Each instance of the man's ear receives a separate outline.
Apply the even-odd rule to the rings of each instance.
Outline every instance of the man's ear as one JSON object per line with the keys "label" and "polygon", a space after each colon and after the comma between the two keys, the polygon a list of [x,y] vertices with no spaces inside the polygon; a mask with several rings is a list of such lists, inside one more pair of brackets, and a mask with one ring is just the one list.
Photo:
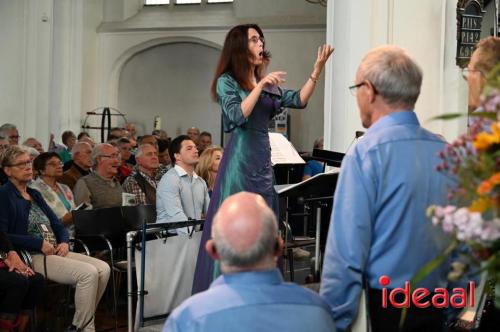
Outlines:
{"label": "man's ear", "polygon": [[210,257],[215,260],[220,260],[220,257],[217,251],[214,240],[213,239],[209,239],[206,243],[205,245],[205,249]]}
{"label": "man's ear", "polygon": [[282,238],[279,236],[277,236],[276,239],[274,254],[274,256],[278,257],[282,255],[284,246],[284,242]]}

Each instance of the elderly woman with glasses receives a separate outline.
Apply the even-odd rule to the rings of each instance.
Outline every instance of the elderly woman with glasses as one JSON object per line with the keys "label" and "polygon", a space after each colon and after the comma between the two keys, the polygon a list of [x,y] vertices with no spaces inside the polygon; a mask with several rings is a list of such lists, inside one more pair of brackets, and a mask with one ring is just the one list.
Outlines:
{"label": "elderly woman with glasses", "polygon": [[64,184],[57,182],[58,178],[62,177],[63,173],[63,164],[59,155],[54,152],[45,152],[36,157],[33,162],[33,168],[39,175],[37,179],[30,184],[31,187],[39,191],[47,204],[56,215],[63,225],[65,225],[69,233],[70,237],[74,237],[74,228],[72,224],[72,217],[71,210],[75,208],[73,194],[70,188]]}
{"label": "elderly woman with glasses", "polygon": [[110,268],[105,262],[81,254],[70,252],[68,244],[69,236],[65,228],[37,190],[28,187],[28,183],[32,180],[33,172],[29,156],[24,149],[18,146],[10,146],[3,155],[2,166],[8,178],[8,182],[0,188],[0,231],[4,231],[16,249],[29,250],[32,254],[33,270],[44,275],[47,279],[64,284],[75,285],[75,314],[73,320],[73,325],[85,332],[95,331],[94,322],[94,316],[97,305],[103,294],[109,278]]}

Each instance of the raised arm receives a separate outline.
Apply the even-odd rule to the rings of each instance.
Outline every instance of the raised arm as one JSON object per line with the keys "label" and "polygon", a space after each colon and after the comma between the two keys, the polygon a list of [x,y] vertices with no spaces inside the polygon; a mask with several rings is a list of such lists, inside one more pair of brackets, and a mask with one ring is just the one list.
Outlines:
{"label": "raised arm", "polygon": [[306,105],[314,91],[317,82],[320,76],[326,62],[335,49],[332,46],[324,44],[318,48],[317,57],[316,61],[313,67],[313,70],[310,76],[306,81],[300,91],[300,98],[302,106]]}

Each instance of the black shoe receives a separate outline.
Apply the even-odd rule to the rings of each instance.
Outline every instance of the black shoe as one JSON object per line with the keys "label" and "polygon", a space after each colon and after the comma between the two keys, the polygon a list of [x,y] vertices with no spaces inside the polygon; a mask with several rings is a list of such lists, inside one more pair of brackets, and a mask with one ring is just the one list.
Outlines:
{"label": "black shoe", "polygon": [[77,327],[73,325],[70,325],[67,330],[67,332],[77,332],[79,331]]}

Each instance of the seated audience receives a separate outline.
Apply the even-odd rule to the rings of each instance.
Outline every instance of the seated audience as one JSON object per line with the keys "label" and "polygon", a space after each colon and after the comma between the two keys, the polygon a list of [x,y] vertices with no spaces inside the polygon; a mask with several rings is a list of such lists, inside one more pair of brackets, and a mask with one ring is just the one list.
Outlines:
{"label": "seated audience", "polygon": [[200,131],[198,128],[194,127],[189,127],[191,128],[188,128],[186,133],[193,142],[198,145],[200,135]]}
{"label": "seated audience", "polygon": [[47,204],[66,228],[71,238],[74,238],[74,230],[71,210],[75,208],[73,194],[70,188],[64,184],[56,182],[63,175],[62,162],[58,154],[54,152],[46,152],[48,153],[43,153],[36,157],[33,163],[33,168],[39,175],[37,179],[30,184],[30,187],[39,191]]}
{"label": "seated audience", "polygon": [[135,199],[136,205],[156,205],[156,191],[159,180],[156,175],[159,166],[158,155],[155,147],[150,144],[144,144],[139,146],[136,153],[136,165],[132,173],[124,182],[122,186],[124,192],[130,193],[135,195]]}
{"label": "seated audience", "polygon": [[69,252],[68,239],[68,233],[57,217],[37,190],[30,188],[28,184],[32,178],[32,166],[28,155],[21,147],[13,146],[6,151],[2,163],[9,180],[6,184],[0,187],[0,230],[6,232],[14,247],[32,252],[34,271],[41,273],[48,279],[59,283],[75,285],[75,313],[72,324],[83,331],[95,331],[94,322],[94,314],[98,303],[106,287],[109,278],[110,270],[109,266],[103,261],[77,253]]}
{"label": "seated audience", "polygon": [[206,149],[211,146],[212,146],[212,136],[209,132],[205,131],[203,131],[200,135],[199,137],[198,146],[200,157],[203,152]]}
{"label": "seated audience", "polygon": [[8,123],[6,123],[1,126],[0,127],[0,136],[6,138],[9,142],[10,145],[18,145],[18,142],[20,137],[16,126],[12,124]]}
{"label": "seated audience", "polygon": [[83,142],[79,142],[74,145],[72,152],[72,163],[69,169],[65,171],[62,176],[58,181],[66,185],[73,190],[74,187],[77,181],[82,177],[89,174],[92,165],[92,161],[91,157],[92,151],[90,144]]}
{"label": "seated audience", "polygon": [[[303,179],[303,181],[318,174],[323,173],[324,165],[324,163],[316,160],[309,160],[306,164],[304,168],[303,175],[302,181]],[[323,137],[316,139],[313,146],[313,149],[323,149],[324,147],[324,141]]]}
{"label": "seated audience", "polygon": [[[446,147],[443,139],[421,127],[413,110],[421,89],[422,73],[420,68],[403,49],[395,46],[383,46],[372,50],[365,56],[357,71],[354,84],[362,125],[368,130],[354,148],[349,150],[343,160],[334,200],[324,259],[320,294],[331,306],[337,328],[341,331],[349,330],[356,316],[365,280],[367,284],[366,294],[373,331],[397,331],[400,324],[401,310],[390,305],[385,309],[382,304],[382,287],[387,286],[388,292],[397,287],[404,287],[406,281],[413,280],[418,270],[442,253],[449,244],[449,240],[439,228],[434,227],[425,212],[431,204],[447,205],[447,187],[451,184],[448,176],[434,170],[440,160],[437,153]],[[425,308],[410,306],[402,331],[442,331],[444,320],[442,311],[432,306]],[[439,287],[446,287],[449,264],[442,264],[415,286],[433,290]],[[390,278],[390,285],[381,285],[380,277],[386,275]]]}
{"label": "seated audience", "polygon": [[116,141],[117,146],[121,157],[121,163],[118,169],[117,179],[122,183],[132,172],[132,165],[128,163],[128,161],[133,153],[131,153],[132,147],[129,138],[122,137]]}
{"label": "seated audience", "polygon": [[[161,179],[158,185],[157,192],[157,223],[169,222],[186,221],[189,219],[203,219],[208,207],[209,201],[208,190],[205,181],[194,172],[195,166],[199,159],[198,152],[195,144],[187,135],[181,135],[174,139],[170,145],[169,150],[170,157],[174,165]],[[188,229],[180,229],[177,233],[186,233]]]}
{"label": "seated audience", "polygon": [[80,141],[81,141],[81,139],[86,137],[90,138],[90,136],[88,132],[82,131],[84,132],[80,132],[77,137],[77,140]]}
{"label": "seated audience", "polygon": [[72,158],[71,151],[76,142],[76,138],[75,134],[71,131],[64,131],[62,135],[62,142],[64,146],[62,150],[56,151],[59,155],[60,156],[63,163],[65,163],[71,160]]}
{"label": "seated audience", "polygon": [[220,262],[222,274],[213,282],[208,290],[197,294],[186,300],[170,314],[162,331],[290,331],[336,331],[328,305],[314,292],[295,284],[284,282],[280,272],[276,267],[276,263],[283,250],[283,241],[277,232],[277,221],[273,212],[261,196],[253,193],[242,192],[227,198],[222,204],[214,218],[212,228],[212,239],[207,241],[205,248],[211,258]]}
{"label": "seated audience", "polygon": [[159,139],[158,142],[158,156],[160,164],[168,169],[170,168],[171,164],[171,162],[169,154],[168,147],[170,143],[170,140]]}
{"label": "seated audience", "polygon": [[122,206],[122,188],[119,182],[116,178],[120,164],[120,154],[117,148],[107,143],[103,143],[97,145],[92,152],[92,160],[94,171],[78,180],[74,188],[75,203],[78,205],[84,202],[91,205],[95,209]]}
{"label": "seated audience", "polygon": [[39,153],[43,153],[44,151],[42,144],[35,138],[31,137],[30,137],[23,142],[23,145],[26,146],[36,149]]}
{"label": "seated audience", "polygon": [[196,173],[204,179],[207,185],[210,197],[214,187],[217,174],[220,162],[222,158],[223,153],[223,149],[219,147],[209,147],[200,155],[199,161],[196,167]]}
{"label": "seated audience", "polygon": [[18,332],[26,331],[29,320],[29,311],[34,310],[35,306],[40,300],[45,281],[41,274],[36,273],[21,260],[4,231],[0,229],[0,331],[13,331],[16,326]]}
{"label": "seated audience", "polygon": [[146,144],[150,144],[154,146],[158,149],[158,140],[156,136],[154,135],[143,135],[145,136],[141,136],[138,140],[138,144],[141,145]]}

